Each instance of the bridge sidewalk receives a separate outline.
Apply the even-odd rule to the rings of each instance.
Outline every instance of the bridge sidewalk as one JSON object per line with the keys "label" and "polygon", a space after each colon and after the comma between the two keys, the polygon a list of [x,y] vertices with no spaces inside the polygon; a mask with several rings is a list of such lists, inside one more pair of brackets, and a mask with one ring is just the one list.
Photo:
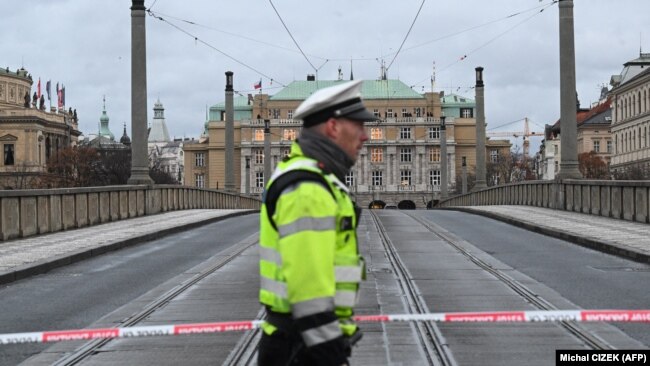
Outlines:
{"label": "bridge sidewalk", "polygon": [[95,256],[110,251],[162,237],[167,235],[235,216],[243,215],[254,211],[250,210],[202,209],[175,211],[112,222],[73,230],[41,235],[5,242],[0,242],[0,284],[8,283],[34,275],[46,272],[52,269]]}
{"label": "bridge sidewalk", "polygon": [[500,205],[492,206],[477,206],[455,207],[451,209],[485,216],[525,228],[529,230],[565,240],[593,249],[646,263],[650,263],[650,225],[646,224],[574,212],[529,206]]}

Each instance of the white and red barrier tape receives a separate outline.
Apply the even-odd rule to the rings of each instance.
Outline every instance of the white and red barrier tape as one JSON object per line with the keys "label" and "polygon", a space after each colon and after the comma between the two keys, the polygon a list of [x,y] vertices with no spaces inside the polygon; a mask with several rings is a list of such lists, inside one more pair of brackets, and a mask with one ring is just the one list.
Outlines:
{"label": "white and red barrier tape", "polygon": [[[557,311],[523,311],[501,312],[472,312],[378,315],[363,315],[355,316],[354,320],[358,322],[403,322],[414,321],[451,322],[554,322],[563,321],[586,322],[650,322],[650,310],[559,310]],[[145,337],[152,336],[213,333],[251,330],[259,327],[262,322],[260,319],[250,321],[241,321],[150,326],[141,326],[120,328],[87,329],[56,331],[0,334],[0,344],[38,343],[113,338]]]}

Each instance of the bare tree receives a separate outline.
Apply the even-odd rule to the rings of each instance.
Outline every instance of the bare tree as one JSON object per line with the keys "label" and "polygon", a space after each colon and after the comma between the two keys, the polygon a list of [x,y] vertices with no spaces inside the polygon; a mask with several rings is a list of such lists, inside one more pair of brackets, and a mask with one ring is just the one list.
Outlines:
{"label": "bare tree", "polygon": [[607,165],[604,160],[600,157],[593,151],[585,153],[580,153],[578,157],[579,165],[579,169],[584,178],[589,179],[609,179],[609,174]]}

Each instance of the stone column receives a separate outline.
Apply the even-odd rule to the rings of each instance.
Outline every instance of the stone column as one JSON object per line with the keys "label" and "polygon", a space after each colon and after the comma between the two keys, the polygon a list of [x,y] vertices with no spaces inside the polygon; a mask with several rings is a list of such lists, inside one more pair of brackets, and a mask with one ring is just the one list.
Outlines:
{"label": "stone column", "polygon": [[560,0],[559,5],[560,68],[561,107],[560,116],[561,153],[560,162],[560,169],[555,179],[578,179],[583,178],[578,168],[577,147],[577,123],[576,119],[577,109],[576,84],[575,61],[574,32],[573,9],[573,0]]}
{"label": "stone column", "polygon": [[144,0],[133,0],[131,10],[132,21],[131,34],[132,47],[131,52],[131,113],[132,135],[131,153],[132,157],[131,168],[131,174],[127,184],[140,184],[153,185],[153,180],[149,177],[149,172],[147,140],[147,108],[146,43],[145,12]]}
{"label": "stone column", "polygon": [[264,123],[264,178],[265,186],[271,176],[272,172],[271,140],[270,127],[270,120],[265,118]]}
{"label": "stone column", "polygon": [[448,193],[448,179],[447,154],[446,133],[445,116],[440,116],[440,150],[441,170],[440,174],[441,182],[441,191],[440,189],[441,200],[447,199]]}
{"label": "stone column", "polygon": [[467,175],[466,158],[464,155],[462,158],[462,194],[466,194],[467,192]]}
{"label": "stone column", "polygon": [[225,73],[226,77],[225,102],[225,149],[225,190],[229,192],[235,192],[234,173],[234,107],[233,96],[234,92],[233,85],[233,71],[228,71]]}
{"label": "stone column", "polygon": [[245,162],[246,160],[245,171],[246,176],[245,179],[245,192],[247,195],[250,194],[250,157],[246,157]]}
{"label": "stone column", "polygon": [[474,191],[482,189],[487,187],[486,180],[486,162],[485,158],[486,152],[485,142],[486,138],[485,121],[484,87],[483,76],[483,67],[478,67],[475,69],[476,73],[476,84],[475,88],[476,102],[476,178],[475,185],[472,190]]}

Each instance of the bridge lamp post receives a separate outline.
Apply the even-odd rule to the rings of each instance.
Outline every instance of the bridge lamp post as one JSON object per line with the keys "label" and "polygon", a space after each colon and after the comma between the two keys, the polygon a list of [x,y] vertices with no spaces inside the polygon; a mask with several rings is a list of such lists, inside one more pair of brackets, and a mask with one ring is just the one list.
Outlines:
{"label": "bridge lamp post", "polygon": [[265,187],[271,175],[271,144],[270,137],[271,139],[270,132],[270,120],[265,118],[264,123],[264,179]]}
{"label": "bridge lamp post", "polygon": [[245,174],[246,174],[245,181],[245,192],[248,196],[250,193],[250,157],[246,157]]}

